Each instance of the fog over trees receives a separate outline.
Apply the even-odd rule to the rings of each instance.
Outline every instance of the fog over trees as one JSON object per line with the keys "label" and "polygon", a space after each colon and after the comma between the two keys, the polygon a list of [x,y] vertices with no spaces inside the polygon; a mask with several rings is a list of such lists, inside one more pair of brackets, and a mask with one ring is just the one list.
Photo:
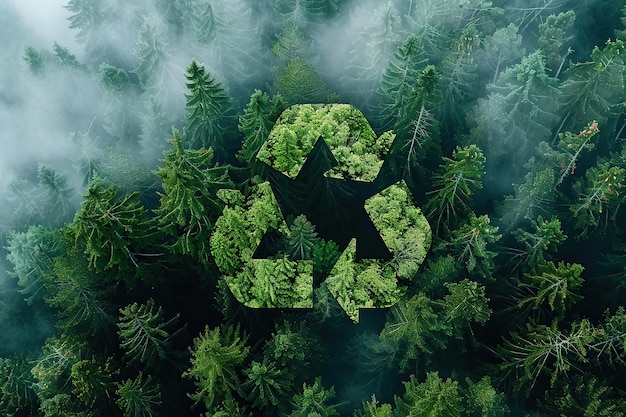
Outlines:
{"label": "fog over trees", "polygon": [[367,417],[442,416],[626,416],[626,221],[622,206],[626,197],[626,6],[619,0],[134,0],[0,0],[0,414],[10,416],[334,416]]}

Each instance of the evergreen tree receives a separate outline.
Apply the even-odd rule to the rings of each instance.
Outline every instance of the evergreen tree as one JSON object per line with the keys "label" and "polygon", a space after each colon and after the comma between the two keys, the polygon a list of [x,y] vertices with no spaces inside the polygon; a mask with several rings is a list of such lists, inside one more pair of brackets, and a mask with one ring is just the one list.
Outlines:
{"label": "evergreen tree", "polygon": [[580,180],[574,185],[574,189],[579,192],[578,201],[571,205],[570,209],[575,219],[575,227],[582,230],[583,235],[594,228],[597,232],[605,233],[611,222],[615,222],[621,204],[624,200],[623,194],[626,172],[624,168],[606,163],[602,163],[589,169],[585,174],[586,179]]}
{"label": "evergreen tree", "polygon": [[251,404],[260,409],[269,406],[279,406],[284,397],[292,386],[286,374],[286,370],[277,368],[275,363],[269,362],[264,359],[262,363],[252,361],[249,367],[243,371],[247,379],[241,386],[246,393],[246,398],[253,403]]}
{"label": "evergreen tree", "polygon": [[403,415],[421,417],[460,417],[463,411],[463,407],[459,391],[458,382],[454,381],[449,378],[445,379],[440,378],[437,372],[429,372],[426,376],[426,380],[420,384],[413,374],[409,380],[403,383],[405,388],[405,394],[401,397],[396,397],[396,403],[397,411]]}
{"label": "evergreen tree", "polygon": [[212,148],[195,150],[184,148],[178,132],[174,131],[170,150],[165,153],[164,166],[156,173],[162,180],[163,192],[160,196],[160,205],[156,212],[158,216],[157,220],[163,233],[172,238],[171,249],[174,253],[187,254],[200,261],[202,265],[207,265],[212,256],[209,247],[209,240],[214,222],[223,207],[223,202],[215,195],[219,189],[231,187],[231,183],[228,179],[226,166],[212,165],[213,153]]}
{"label": "evergreen tree", "polygon": [[433,195],[426,205],[425,209],[429,218],[436,223],[436,231],[442,222],[448,223],[452,219],[457,219],[470,211],[471,198],[474,192],[482,187],[482,178],[485,161],[482,151],[475,145],[464,147],[458,147],[453,151],[452,158],[443,157],[443,161],[433,179],[433,185],[437,188],[429,193]]}
{"label": "evergreen tree", "polygon": [[197,403],[203,402],[209,412],[213,411],[221,402],[232,398],[233,394],[240,389],[240,379],[237,370],[247,358],[250,348],[246,346],[247,335],[240,333],[239,327],[228,327],[224,329],[219,328],[211,329],[207,326],[203,332],[194,341],[191,350],[191,366],[182,376],[193,379],[197,390],[189,396]]}
{"label": "evergreen tree", "polygon": [[179,313],[170,319],[165,319],[162,307],[155,308],[154,300],[150,299],[144,304],[134,303],[120,310],[120,316],[117,323],[120,346],[124,353],[124,357],[131,363],[140,364],[146,369],[158,362],[162,362],[171,352],[171,345],[173,340],[182,329],[175,331],[171,330],[176,326],[179,317]]}
{"label": "evergreen tree", "polygon": [[91,270],[98,272],[113,268],[120,270],[131,270],[139,266],[139,251],[148,245],[148,241],[153,232],[153,222],[147,215],[146,211],[138,202],[138,192],[119,198],[115,190],[96,177],[88,185],[82,206],[76,215],[73,221],[65,230],[67,236],[76,248],[83,248]]}
{"label": "evergreen tree", "polygon": [[[401,116],[401,112],[405,109],[407,100],[411,100],[419,76],[428,61],[424,56],[422,47],[419,38],[415,35],[410,35],[395,53],[394,58],[389,63],[382,76],[381,84],[377,91],[379,98],[375,111],[375,116],[377,120],[377,130],[382,131],[390,129]],[[425,104],[420,102],[418,106]]]}
{"label": "evergreen tree", "polygon": [[50,165],[40,163],[38,166],[37,177],[42,190],[40,197],[42,201],[48,222],[52,226],[61,226],[64,222],[68,221],[75,211],[74,194],[74,189],[67,185],[67,180],[65,176],[57,173]]}
{"label": "evergreen tree", "polygon": [[479,67],[485,67],[485,71],[490,71],[494,73],[491,79],[491,84],[496,84],[500,75],[507,67],[523,57],[525,52],[522,46],[522,37],[519,33],[519,28],[512,23],[505,27],[497,29],[492,35],[486,35],[482,43],[484,45],[482,50],[477,51],[477,59],[479,62]]}
{"label": "evergreen tree", "polygon": [[525,276],[530,283],[523,282],[519,285],[529,287],[531,295],[519,301],[520,308],[522,308],[527,304],[531,304],[534,309],[539,309],[542,304],[547,304],[552,312],[558,317],[562,318],[567,310],[575,303],[583,298],[578,293],[583,283],[582,273],[584,268],[578,264],[567,264],[563,262],[556,264],[552,262],[546,262],[537,266],[537,273],[526,273]]}
{"label": "evergreen tree", "polygon": [[17,278],[21,293],[25,295],[26,301],[30,304],[43,297],[45,277],[52,274],[55,258],[63,253],[58,231],[52,231],[42,226],[31,226],[24,232],[14,232],[8,235],[7,260],[13,264],[13,270],[9,273]]}
{"label": "evergreen tree", "polygon": [[102,62],[99,68],[98,75],[99,81],[103,91],[102,100],[102,104],[104,115],[103,126],[108,133],[125,145],[133,147],[137,144],[141,128],[139,116],[135,108],[135,103],[138,96],[138,90],[131,80],[129,74],[123,69]]}
{"label": "evergreen tree", "polygon": [[439,306],[423,294],[418,294],[407,300],[402,300],[392,307],[390,315],[380,335],[382,340],[388,340],[396,344],[403,351],[400,363],[400,369],[408,369],[411,360],[415,360],[422,355],[430,355],[436,350],[445,348],[451,332],[450,324],[439,316]]}
{"label": "evergreen tree", "polygon": [[321,378],[317,377],[312,385],[305,383],[303,385],[303,393],[294,395],[293,402],[294,409],[288,417],[306,417],[310,416],[329,417],[338,416],[339,414],[336,410],[336,406],[328,404],[335,396],[334,386],[329,389],[325,389],[322,384]]}
{"label": "evergreen tree", "polygon": [[185,75],[187,79],[187,86],[189,93],[186,97],[187,125],[185,132],[186,139],[192,148],[211,147],[219,152],[224,152],[225,140],[231,126],[231,99],[221,86],[210,74],[206,73],[204,66],[197,64],[194,59],[189,66]]}
{"label": "evergreen tree", "polygon": [[139,137],[139,143],[142,155],[148,161],[154,163],[163,157],[164,153],[170,146],[167,141],[170,136],[175,123],[175,119],[173,115],[164,111],[162,106],[156,98],[153,97],[145,103],[145,111],[141,116],[141,122],[142,132]]}
{"label": "evergreen tree", "polygon": [[106,411],[107,410],[111,411],[111,398],[114,391],[114,378],[120,371],[114,368],[113,358],[100,359],[95,357],[90,357],[92,358],[80,360],[73,364],[71,368],[72,392],[82,403],[90,409]]}
{"label": "evergreen tree", "polygon": [[585,120],[595,120],[606,130],[606,134],[613,135],[615,130],[615,122],[623,110],[624,94],[623,81],[624,65],[624,43],[620,40],[612,41],[608,40],[603,50],[595,46],[591,55],[591,61],[573,64],[566,72],[566,78],[562,87],[563,94],[562,103],[564,116],[562,126],[569,128]]}
{"label": "evergreen tree", "polygon": [[117,384],[116,394],[120,397],[116,401],[118,406],[122,410],[124,417],[150,417],[156,414],[161,404],[161,388],[153,382],[151,376],[143,377],[141,371],[135,379],[128,379]]}
{"label": "evergreen tree", "polygon": [[313,225],[308,221],[304,215],[299,215],[293,222],[287,242],[287,248],[286,252],[290,259],[294,260],[309,259],[313,259],[313,250],[319,239]]}
{"label": "evergreen tree", "polygon": [[456,259],[464,264],[469,273],[483,279],[489,280],[493,279],[492,274],[495,268],[495,264],[494,259],[497,254],[489,249],[487,245],[492,244],[500,239],[502,235],[497,233],[498,227],[491,226],[489,216],[483,215],[478,217],[471,211],[467,222],[450,233],[449,241],[445,243],[445,246]]}
{"label": "evergreen tree", "polygon": [[553,387],[560,375],[566,375],[571,368],[587,361],[587,353],[593,339],[593,330],[588,320],[584,319],[578,322],[573,323],[567,332],[563,332],[557,328],[556,322],[549,326],[529,323],[518,332],[512,332],[510,340],[505,340],[504,344],[498,347],[498,356],[504,360],[499,366],[500,370],[511,382],[516,393],[529,394],[542,375],[546,374]]}
{"label": "evergreen tree", "polygon": [[244,136],[243,148],[238,152],[237,157],[240,161],[245,163],[249,166],[253,166],[256,159],[256,155],[268,136],[276,120],[285,107],[285,105],[281,96],[275,96],[270,98],[267,94],[255,89],[255,92],[251,95],[250,100],[243,113],[239,118],[239,130]]}
{"label": "evergreen tree", "polygon": [[[565,63],[567,56],[571,54],[572,50],[568,45],[572,40],[573,36],[570,35],[576,17],[574,10],[550,15],[544,22],[539,25],[540,36],[538,40],[538,47],[542,50],[546,57],[547,66],[553,70],[555,78],[559,76]],[[563,48],[564,46],[568,46],[564,52]]]}
{"label": "evergreen tree", "polygon": [[295,57],[286,67],[277,69],[274,75],[274,83],[276,91],[284,100],[286,105],[313,103],[327,103],[330,93],[317,69],[300,57]]}
{"label": "evergreen tree", "polygon": [[0,358],[0,412],[7,416],[34,415],[38,407],[38,399],[35,392],[32,387],[33,382],[30,371],[32,366],[28,358],[21,356],[16,356],[8,358]]}
{"label": "evergreen tree", "polygon": [[523,264],[529,267],[532,271],[536,271],[539,265],[543,264],[549,256],[548,252],[555,253],[559,245],[568,238],[563,233],[561,227],[561,223],[558,218],[554,217],[549,221],[539,215],[536,220],[530,221],[531,232],[520,228],[512,232],[517,242],[523,244],[523,249],[514,249],[513,253],[519,260],[516,265]]}

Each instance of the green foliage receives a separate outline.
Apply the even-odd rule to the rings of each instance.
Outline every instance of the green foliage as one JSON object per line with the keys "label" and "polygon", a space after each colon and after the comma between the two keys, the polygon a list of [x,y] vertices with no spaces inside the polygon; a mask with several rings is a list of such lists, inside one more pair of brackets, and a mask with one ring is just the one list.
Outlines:
{"label": "green foliage", "polygon": [[189,94],[186,95],[186,111],[187,125],[185,129],[185,136],[191,148],[210,147],[222,153],[224,148],[224,139],[232,124],[231,117],[232,106],[230,97],[217,81],[206,71],[204,66],[199,64],[194,60],[187,68],[185,76],[187,80],[186,84]]}
{"label": "green foliage", "polygon": [[315,144],[321,136],[332,152],[339,164],[325,175],[336,178],[365,181],[374,181],[382,166],[383,157],[387,154],[393,140],[393,134],[389,132],[384,133],[378,138],[361,112],[352,106],[344,104],[325,105],[321,104],[306,104],[293,106],[283,112],[274,126],[268,139],[258,152],[258,159],[283,173],[291,178],[295,178]]}
{"label": "green foliage", "polygon": [[303,58],[308,57],[310,53],[311,42],[307,40],[303,33],[293,24],[287,24],[282,28],[282,32],[276,34],[276,41],[273,45],[271,50],[277,61],[277,67],[284,67],[298,57]]}
{"label": "green foliage", "polygon": [[24,48],[24,56],[22,57],[28,66],[29,70],[35,75],[42,75],[44,70],[45,63],[45,58],[43,52],[38,51],[29,45]]}
{"label": "green foliage", "polygon": [[72,223],[65,228],[64,232],[76,248],[84,248],[84,253],[88,260],[89,268],[97,272],[113,268],[119,270],[131,270],[138,267],[138,254],[141,249],[146,247],[153,232],[153,223],[138,200],[138,193],[133,193],[120,198],[115,189],[96,176],[88,185],[82,206],[76,215]]}
{"label": "green foliage", "polygon": [[[382,76],[381,84],[377,91],[379,98],[375,111],[375,117],[379,130],[387,130],[391,128],[401,116],[402,112],[411,100],[419,76],[428,61],[424,56],[420,40],[416,35],[409,36],[395,53],[394,58],[389,63]],[[425,103],[424,104],[431,105],[431,103]]]}
{"label": "green foliage", "polygon": [[9,358],[0,358],[0,413],[7,416],[33,415],[38,405],[38,400],[35,392],[32,387],[32,376],[30,372],[31,364],[28,358],[20,356],[16,356]]}
{"label": "green foliage", "polygon": [[608,40],[603,50],[595,46],[592,52],[590,61],[571,65],[566,74],[567,77],[562,87],[563,95],[563,110],[566,115],[567,126],[577,125],[582,120],[595,120],[606,129],[609,135],[613,134],[615,120],[623,110],[624,94],[623,82],[624,62],[623,54],[624,50],[624,43],[620,40],[613,41]]}
{"label": "green foliage", "polygon": [[539,309],[543,304],[548,303],[551,311],[561,318],[571,306],[582,298],[577,292],[582,285],[584,279],[580,276],[584,268],[578,264],[567,264],[563,262],[556,264],[552,262],[546,262],[537,266],[537,273],[525,274],[525,277],[531,281],[530,283],[522,283],[521,285],[529,288],[531,295],[519,301],[520,308],[527,304],[531,304],[534,309]]}
{"label": "green foliage", "polygon": [[335,408],[337,406],[328,403],[335,397],[335,393],[334,386],[326,390],[322,384],[321,378],[316,377],[314,383],[310,385],[306,383],[303,384],[303,390],[301,394],[295,394],[293,400],[293,411],[287,416],[292,417],[308,417],[312,416],[327,417],[331,417],[340,415]]}
{"label": "green foliage", "polygon": [[140,121],[137,114],[134,110],[135,98],[137,93],[136,88],[133,84],[129,75],[124,69],[113,66],[106,63],[102,63],[99,68],[98,78],[103,90],[102,101],[102,105],[104,109],[104,116],[103,125],[106,131],[113,137],[118,139],[121,143],[133,146],[137,143],[138,136],[141,132]]}
{"label": "green foliage", "polygon": [[140,364],[147,368],[153,365],[158,361],[163,361],[169,353],[173,339],[179,331],[171,331],[175,327],[179,318],[179,314],[169,319],[165,319],[162,307],[155,308],[154,300],[150,299],[144,304],[134,303],[120,310],[120,317],[117,323],[120,340],[120,346],[124,352],[124,357],[131,363]]}
{"label": "green foliage", "polygon": [[544,53],[546,57],[548,67],[552,69],[555,73],[555,77],[558,77],[567,57],[572,51],[569,46],[564,52],[563,47],[567,45],[573,38],[570,33],[574,24],[576,16],[574,10],[551,15],[547,17],[545,21],[539,25],[539,29],[540,35],[538,41],[538,46]]}
{"label": "green foliage", "polygon": [[375,395],[372,395],[371,401],[363,403],[363,413],[359,414],[355,414],[355,416],[366,417],[393,417],[393,412],[392,408],[390,404],[380,404]]}
{"label": "green foliage", "polygon": [[294,260],[313,259],[313,251],[319,240],[315,228],[307,219],[305,215],[300,215],[295,218],[290,228],[290,233],[287,240],[287,254],[290,259]]}
{"label": "green foliage", "polygon": [[62,253],[62,247],[58,231],[53,231],[41,226],[31,226],[24,232],[14,232],[9,235],[7,247],[7,260],[13,264],[11,275],[17,277],[21,293],[25,295],[26,301],[30,304],[43,296],[44,288],[44,278],[53,272],[54,259]]}
{"label": "green foliage", "polygon": [[476,322],[484,325],[490,317],[491,311],[488,305],[489,300],[485,294],[485,287],[467,279],[465,279],[457,283],[448,283],[444,284],[450,293],[443,298],[443,306],[446,317],[446,321],[450,323],[455,337],[461,338],[471,322]]}
{"label": "green foliage", "polygon": [[473,382],[469,377],[465,379],[467,386],[465,413],[468,417],[504,417],[509,415],[509,408],[506,403],[505,393],[497,392],[493,385],[489,376],[485,376],[477,382]]}
{"label": "green foliage", "polygon": [[450,238],[446,245],[449,249],[450,253],[459,261],[465,264],[466,269],[469,273],[480,277],[484,279],[491,279],[491,274],[495,267],[494,259],[497,254],[490,250],[487,246],[499,240],[502,236],[498,233],[498,227],[491,226],[489,217],[485,215],[478,217],[472,212],[469,217],[468,221],[450,233]]}
{"label": "green foliage", "polygon": [[531,232],[520,228],[512,232],[517,242],[523,244],[523,249],[514,249],[515,256],[519,258],[518,264],[522,263],[529,266],[534,271],[549,257],[548,252],[555,253],[558,247],[567,237],[563,233],[560,220],[554,216],[549,222],[540,215],[536,219],[530,222]]}
{"label": "green foliage", "polygon": [[42,353],[33,364],[31,372],[35,380],[33,388],[41,400],[49,399],[60,393],[68,393],[71,383],[71,375],[72,367],[86,355],[86,348],[85,341],[74,337],[62,334],[61,336],[49,338],[42,347]]}
{"label": "green foliage", "polygon": [[626,312],[623,306],[619,306],[612,315],[608,309],[604,314],[604,319],[600,326],[596,330],[595,339],[592,345],[593,350],[597,353],[597,358],[602,359],[612,366],[626,363],[624,359],[624,355],[626,351]]}
{"label": "green foliage", "polygon": [[190,350],[191,354],[191,367],[183,373],[183,377],[193,379],[197,390],[189,396],[197,403],[202,402],[210,412],[222,401],[232,398],[234,392],[239,391],[240,379],[237,371],[247,358],[250,349],[246,344],[248,336],[241,333],[239,327],[231,327],[210,329],[207,325],[203,333],[193,340],[193,346]]}
{"label": "green foliage", "polygon": [[[95,336],[101,336],[115,320],[113,316],[114,310],[110,299],[113,290],[111,274],[94,272],[89,266],[86,257],[75,249],[55,259],[53,273],[45,277],[46,302],[52,307],[58,308],[58,327],[68,332],[85,331]],[[130,277],[125,277],[130,282]],[[118,279],[123,278],[116,275]]]}
{"label": "green foliage", "polygon": [[[347,247],[337,261],[325,282],[329,290],[337,300],[348,316],[355,322],[359,322],[359,309],[375,307],[379,308],[391,306],[396,303],[404,291],[396,275],[391,267],[372,260],[365,260],[357,261],[356,252],[356,240],[352,239]],[[413,266],[401,265],[401,267],[411,270]]]}
{"label": "green foliage", "polygon": [[460,417],[463,411],[463,407],[459,391],[458,382],[454,381],[449,378],[445,380],[438,376],[438,372],[429,372],[426,376],[426,380],[420,383],[412,374],[409,381],[403,382],[405,389],[405,394],[401,397],[396,397],[396,403],[397,411],[403,415],[414,417]]}
{"label": "green foliage", "polygon": [[561,375],[566,375],[571,368],[587,362],[587,355],[595,334],[588,320],[584,319],[578,322],[574,322],[568,332],[562,332],[556,326],[556,322],[549,326],[529,323],[518,332],[511,332],[511,340],[505,340],[503,345],[498,347],[498,355],[504,360],[499,366],[504,375],[509,378],[515,392],[528,395],[540,378],[545,374],[548,378],[552,387]]}
{"label": "green foliage", "polygon": [[387,188],[378,194],[366,200],[365,208],[386,246],[391,252],[393,257],[390,264],[399,280],[411,280],[424,260],[431,243],[432,235],[430,226],[419,208],[415,207],[412,195],[407,186],[402,182]]}
{"label": "green foliage", "polygon": [[114,377],[120,371],[114,368],[113,358],[111,357],[101,360],[94,357],[77,361],[72,365],[70,374],[73,388],[72,393],[86,406],[92,409],[104,409],[109,401],[114,391]]}
{"label": "green foliage", "polygon": [[153,383],[152,377],[148,375],[144,380],[143,374],[140,372],[135,379],[128,379],[117,384],[116,394],[120,397],[115,400],[117,404],[123,412],[124,417],[151,417],[157,412],[161,404],[161,390],[160,386]]}
{"label": "green foliage", "polygon": [[171,135],[172,129],[174,125],[174,116],[164,111],[162,105],[158,102],[156,98],[152,97],[145,105],[145,111],[141,116],[141,124],[142,132],[139,136],[139,143],[142,155],[150,162],[154,162],[162,158],[164,154],[170,147],[167,140]]}
{"label": "green foliage", "polygon": [[606,163],[602,163],[586,171],[584,180],[579,181],[574,187],[580,194],[577,202],[570,206],[570,211],[574,214],[576,228],[582,229],[584,234],[593,229],[605,232],[610,222],[615,222],[620,206],[624,199],[623,195],[626,172],[624,168]]}
{"label": "green foliage", "polygon": [[287,106],[295,104],[312,103],[327,103],[330,92],[317,69],[300,57],[296,57],[286,67],[277,69],[274,75],[274,83],[276,91],[284,100]]}
{"label": "green foliage", "polygon": [[557,145],[558,151],[553,151],[555,160],[561,170],[561,174],[556,183],[557,188],[567,177],[574,174],[577,164],[583,152],[584,151],[593,149],[595,145],[591,140],[600,132],[597,121],[592,121],[577,135],[570,132],[559,133],[559,141]]}
{"label": "green foliage", "polygon": [[250,100],[243,113],[239,118],[239,130],[244,136],[243,148],[238,152],[237,157],[240,161],[252,166],[256,160],[256,155],[263,144],[266,140],[276,120],[285,107],[285,105],[281,96],[275,96],[270,98],[267,94],[255,89],[255,92],[250,96]]}
{"label": "green foliage", "polygon": [[403,351],[403,356],[400,362],[400,369],[408,369],[410,360],[414,360],[424,355],[432,354],[436,350],[445,348],[450,334],[450,325],[438,315],[439,306],[423,294],[418,294],[406,300],[402,300],[393,306],[380,336],[382,340],[388,340],[398,345]]}
{"label": "green foliage", "polygon": [[252,361],[248,368],[243,371],[247,379],[241,386],[246,394],[246,398],[251,401],[253,406],[262,409],[269,405],[278,406],[291,387],[291,383],[286,375],[286,370],[277,368],[275,363],[269,362],[264,359],[262,363]]}
{"label": "green foliage", "polygon": [[229,188],[232,184],[228,178],[227,166],[212,165],[213,155],[212,149],[185,149],[178,132],[174,131],[170,150],[166,152],[162,168],[156,173],[162,180],[163,192],[160,196],[160,206],[156,211],[162,232],[174,239],[170,246],[173,253],[188,254],[206,266],[211,258],[209,247],[209,237],[216,218],[222,209],[223,203],[217,196],[218,189]]}
{"label": "green foliage", "polygon": [[288,321],[284,321],[276,325],[276,329],[263,347],[264,357],[269,362],[275,363],[278,369],[289,369],[288,377],[298,383],[308,379],[312,372],[320,363],[323,356],[323,346],[318,335],[312,332],[304,320],[293,324]]}
{"label": "green foliage", "polygon": [[525,52],[522,46],[522,36],[518,33],[519,28],[512,23],[505,27],[496,29],[493,34],[485,36],[483,43],[483,49],[477,52],[477,57],[480,62],[491,71],[493,71],[492,84],[497,82],[500,74],[505,68],[523,57]]}
{"label": "green foliage", "polygon": [[594,377],[586,378],[580,375],[575,375],[569,380],[563,380],[552,389],[547,392],[541,408],[553,415],[557,415],[572,416],[576,415],[583,416],[595,416],[599,417],[621,415],[626,411],[626,405],[624,401],[623,395],[617,394],[616,390]]}
{"label": "green foliage", "polygon": [[472,194],[483,186],[481,180],[485,162],[485,158],[481,150],[475,145],[470,145],[466,147],[458,147],[453,151],[452,158],[443,157],[443,161],[433,179],[434,190],[430,192],[433,196],[428,202],[425,209],[429,218],[435,221],[438,229],[442,221],[447,223],[452,219],[457,219],[469,211]]}
{"label": "green foliage", "polygon": [[92,417],[96,415],[95,413],[89,411],[73,397],[67,394],[60,393],[46,399],[41,402],[40,411],[42,411],[44,417]]}

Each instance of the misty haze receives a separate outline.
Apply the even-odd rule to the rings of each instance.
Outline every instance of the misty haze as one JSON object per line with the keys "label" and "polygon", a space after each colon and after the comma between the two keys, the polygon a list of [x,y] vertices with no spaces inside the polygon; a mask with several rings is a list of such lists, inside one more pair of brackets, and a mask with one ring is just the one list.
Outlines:
{"label": "misty haze", "polygon": [[0,0],[0,414],[8,416],[282,416],[402,417],[407,416],[626,416],[626,162],[626,5],[620,0]]}

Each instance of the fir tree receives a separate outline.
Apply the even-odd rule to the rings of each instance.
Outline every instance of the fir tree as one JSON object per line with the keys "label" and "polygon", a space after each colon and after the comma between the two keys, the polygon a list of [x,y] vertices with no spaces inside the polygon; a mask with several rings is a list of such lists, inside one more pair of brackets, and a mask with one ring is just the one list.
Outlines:
{"label": "fir tree", "polygon": [[226,136],[231,126],[231,99],[221,86],[210,74],[206,73],[204,66],[198,64],[193,60],[186,71],[188,95],[186,97],[187,124],[185,131],[186,139],[192,148],[211,147],[220,153],[224,151]]}

